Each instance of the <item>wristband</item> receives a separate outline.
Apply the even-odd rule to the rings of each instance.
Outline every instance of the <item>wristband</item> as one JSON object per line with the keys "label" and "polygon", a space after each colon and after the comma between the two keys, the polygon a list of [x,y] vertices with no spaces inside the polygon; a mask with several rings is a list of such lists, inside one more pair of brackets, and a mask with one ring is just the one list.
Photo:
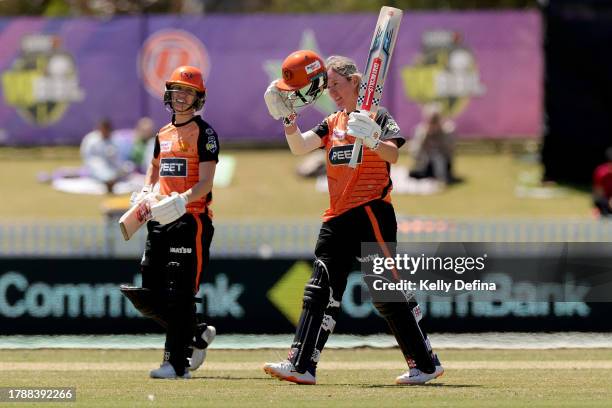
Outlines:
{"label": "wristband", "polygon": [[297,118],[297,114],[296,112],[292,112],[289,116],[283,118],[283,124],[285,127],[289,127],[296,124],[295,123]]}

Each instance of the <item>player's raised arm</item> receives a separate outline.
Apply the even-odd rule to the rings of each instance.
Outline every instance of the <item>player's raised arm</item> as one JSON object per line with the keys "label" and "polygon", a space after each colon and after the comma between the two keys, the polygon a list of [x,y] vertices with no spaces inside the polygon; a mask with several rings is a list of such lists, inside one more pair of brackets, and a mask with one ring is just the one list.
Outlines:
{"label": "player's raised arm", "polygon": [[266,90],[264,97],[270,115],[276,120],[282,120],[287,141],[292,153],[296,155],[305,154],[321,146],[321,139],[315,132],[309,131],[302,133],[296,124],[297,114],[295,109],[313,103],[323,92],[327,83],[327,76],[324,62],[315,52],[308,50],[300,50],[289,55],[282,64],[282,79],[273,81]]}

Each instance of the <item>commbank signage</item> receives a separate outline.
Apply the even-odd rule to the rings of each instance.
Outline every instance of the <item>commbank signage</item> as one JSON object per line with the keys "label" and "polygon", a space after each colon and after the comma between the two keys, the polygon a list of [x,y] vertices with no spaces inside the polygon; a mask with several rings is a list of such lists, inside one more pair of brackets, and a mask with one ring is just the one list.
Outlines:
{"label": "commbank signage", "polygon": [[[118,291],[119,284],[126,283],[139,286],[141,281],[137,260],[87,259],[1,259],[0,264],[0,334],[73,334],[162,332],[154,322],[142,317]],[[215,325],[221,333],[293,333],[300,314],[304,285],[310,276],[311,261],[295,259],[213,259],[203,279],[199,294],[203,299],[202,307],[209,322]],[[503,302],[482,302],[466,304],[449,301],[438,302],[428,299],[420,304],[426,316],[424,322],[428,330],[436,332],[497,331],[563,331],[567,330],[606,331],[612,329],[612,322],[607,317],[612,310],[611,303],[565,302],[523,302],[511,299]],[[370,302],[360,272],[356,269],[349,276],[342,302],[342,311],[336,327],[336,332],[362,334],[387,332],[386,324],[377,314]]]}

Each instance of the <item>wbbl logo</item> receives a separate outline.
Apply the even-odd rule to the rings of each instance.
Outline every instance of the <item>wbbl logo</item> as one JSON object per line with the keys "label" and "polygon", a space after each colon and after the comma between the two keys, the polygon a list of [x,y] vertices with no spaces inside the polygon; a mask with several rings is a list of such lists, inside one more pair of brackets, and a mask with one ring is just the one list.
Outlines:
{"label": "wbbl logo", "polygon": [[187,160],[184,158],[162,158],[160,162],[160,173],[159,173],[161,177],[187,177]]}

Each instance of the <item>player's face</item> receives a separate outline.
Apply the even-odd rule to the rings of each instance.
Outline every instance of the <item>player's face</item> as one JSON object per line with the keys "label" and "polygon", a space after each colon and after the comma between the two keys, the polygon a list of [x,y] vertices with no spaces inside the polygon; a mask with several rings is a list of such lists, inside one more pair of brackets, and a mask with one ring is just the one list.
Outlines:
{"label": "player's face", "polygon": [[195,100],[197,96],[197,91],[192,88],[179,85],[172,85],[170,89],[172,101],[172,105],[173,109],[177,112],[182,112],[187,111],[191,107]]}
{"label": "player's face", "polygon": [[330,68],[327,72],[328,76],[328,87],[329,95],[340,109],[353,109],[356,103],[357,93],[356,85],[357,81],[357,77],[346,77],[339,74]]}

